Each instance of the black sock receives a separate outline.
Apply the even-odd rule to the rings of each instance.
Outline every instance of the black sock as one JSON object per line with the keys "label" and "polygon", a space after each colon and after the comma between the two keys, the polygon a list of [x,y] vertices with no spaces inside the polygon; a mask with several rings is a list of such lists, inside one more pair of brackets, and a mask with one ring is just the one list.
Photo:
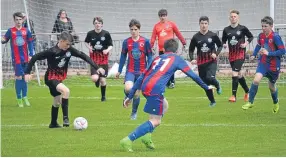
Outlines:
{"label": "black sock", "polygon": [[233,76],[235,77],[232,77],[232,95],[236,97],[238,86],[238,80],[239,80],[237,76]]}
{"label": "black sock", "polygon": [[100,84],[100,78],[97,78],[99,79],[95,82],[95,86],[98,88]]}
{"label": "black sock", "polygon": [[63,118],[68,118],[68,99],[62,98],[62,108]]}
{"label": "black sock", "polygon": [[205,82],[211,85],[213,85],[217,88],[215,89],[218,89],[220,88],[220,85],[217,79],[215,78],[209,78],[207,82]]}
{"label": "black sock", "polygon": [[245,93],[249,93],[249,89],[247,85],[246,81],[244,77],[242,77],[238,79],[239,82],[243,89],[244,89]]}
{"label": "black sock", "polygon": [[102,86],[101,87],[101,93],[102,97],[105,97],[106,89],[106,85]]}
{"label": "black sock", "polygon": [[205,90],[206,94],[208,98],[211,102],[212,103],[216,102],[215,101],[214,97],[213,92],[212,90]]}
{"label": "black sock", "polygon": [[52,104],[51,113],[51,124],[56,125],[57,123],[58,113],[59,107],[54,107]]}

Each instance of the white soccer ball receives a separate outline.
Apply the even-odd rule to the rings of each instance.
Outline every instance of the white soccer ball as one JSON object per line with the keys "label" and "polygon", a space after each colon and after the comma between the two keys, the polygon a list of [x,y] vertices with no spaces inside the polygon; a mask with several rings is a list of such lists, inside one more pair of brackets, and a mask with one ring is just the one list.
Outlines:
{"label": "white soccer ball", "polygon": [[76,117],[74,121],[73,125],[74,123],[74,128],[77,130],[83,130],[87,128],[88,127],[88,123],[86,119],[83,117],[78,117],[77,118]]}

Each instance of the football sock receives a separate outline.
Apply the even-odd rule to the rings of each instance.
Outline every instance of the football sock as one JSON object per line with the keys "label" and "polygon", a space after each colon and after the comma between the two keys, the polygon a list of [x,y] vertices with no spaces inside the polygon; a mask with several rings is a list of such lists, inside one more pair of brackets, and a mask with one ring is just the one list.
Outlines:
{"label": "football sock", "polygon": [[232,95],[236,97],[238,86],[238,78],[239,77],[235,76],[233,77],[232,78]]}
{"label": "football sock", "polygon": [[62,98],[62,111],[64,119],[66,117],[68,117],[68,99]]}
{"label": "football sock", "polygon": [[249,93],[249,89],[247,85],[246,81],[244,77],[242,77],[238,79],[239,82],[243,89],[244,89],[245,93]]}
{"label": "football sock", "polygon": [[276,91],[272,93],[270,90],[271,94],[271,96],[273,100],[273,103],[276,104],[278,103],[278,88],[276,88]]}
{"label": "football sock", "polygon": [[15,82],[15,87],[17,98],[17,99],[21,99],[22,98],[21,93],[22,85],[22,81],[18,79],[16,79]]}
{"label": "football sock", "polygon": [[132,113],[136,113],[139,105],[140,103],[140,97],[136,98],[133,99],[132,109]]}
{"label": "football sock", "polygon": [[132,132],[128,135],[128,136],[131,141],[133,141],[141,137],[142,136],[146,135],[145,134],[150,132],[151,133],[153,132],[154,128],[151,122],[149,120],[139,126]]}
{"label": "football sock", "polygon": [[258,85],[256,85],[253,83],[252,82],[251,87],[249,93],[249,102],[253,104],[255,96],[258,90]]}

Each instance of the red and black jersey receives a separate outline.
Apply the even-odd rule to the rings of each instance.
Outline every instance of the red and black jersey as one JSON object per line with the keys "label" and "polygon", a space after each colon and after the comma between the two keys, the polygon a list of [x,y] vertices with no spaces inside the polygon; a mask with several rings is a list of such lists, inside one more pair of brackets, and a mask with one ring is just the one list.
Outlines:
{"label": "red and black jersey", "polygon": [[245,54],[246,48],[241,48],[241,46],[240,45],[245,43],[245,37],[249,38],[246,40],[250,43],[253,39],[253,35],[252,34],[247,27],[242,25],[239,25],[234,28],[230,26],[224,28],[223,33],[222,39],[222,43],[225,44],[228,40],[229,54],[229,58],[230,62],[236,60],[241,59],[245,59]]}
{"label": "red and black jersey", "polygon": [[196,33],[191,40],[189,47],[189,55],[191,60],[193,60],[193,54],[196,47],[197,49],[197,64],[200,65],[208,62],[215,61],[217,60],[211,57],[212,52],[218,55],[222,49],[222,44],[219,38],[216,33],[211,32],[213,31],[209,31],[205,34],[203,34],[200,32]]}
{"label": "red and black jersey", "polygon": [[37,60],[42,60],[47,59],[47,61],[48,67],[45,75],[45,79],[50,80],[57,80],[61,81],[65,79],[67,74],[68,66],[69,61],[72,56],[80,58],[87,62],[96,69],[98,69],[98,67],[87,55],[80,51],[72,47],[66,50],[61,50],[57,45],[45,51],[39,53],[33,56],[29,63],[25,72],[26,74],[30,74],[32,67]]}
{"label": "red and black jersey", "polygon": [[108,55],[110,54],[103,54],[103,52],[102,51],[106,49],[110,46],[113,46],[112,39],[109,32],[105,30],[103,30],[100,32],[98,33],[94,31],[96,30],[92,30],[88,32],[86,38],[85,37],[85,42],[90,44],[92,48],[93,52],[90,52],[90,56],[93,60],[96,63],[100,65],[108,64]]}

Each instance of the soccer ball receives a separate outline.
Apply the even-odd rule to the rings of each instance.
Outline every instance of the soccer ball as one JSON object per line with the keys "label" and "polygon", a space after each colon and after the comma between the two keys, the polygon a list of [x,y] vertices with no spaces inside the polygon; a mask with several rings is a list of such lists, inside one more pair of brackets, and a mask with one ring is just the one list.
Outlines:
{"label": "soccer ball", "polygon": [[87,128],[88,127],[88,123],[86,119],[83,117],[78,117],[77,118],[76,117],[74,121],[73,125],[74,123],[74,128],[77,130],[83,130]]}

